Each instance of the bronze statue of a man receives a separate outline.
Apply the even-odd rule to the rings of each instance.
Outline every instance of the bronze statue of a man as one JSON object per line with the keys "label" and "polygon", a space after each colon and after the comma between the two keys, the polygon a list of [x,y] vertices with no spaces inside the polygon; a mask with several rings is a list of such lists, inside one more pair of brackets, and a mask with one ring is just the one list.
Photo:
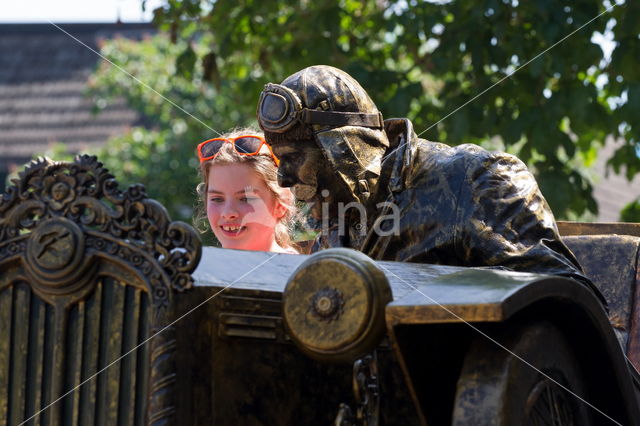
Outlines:
{"label": "bronze statue of a man", "polygon": [[[409,119],[383,119],[372,100],[358,82],[345,72],[329,66],[312,66],[295,73],[279,84],[267,84],[261,95],[257,111],[259,123],[280,161],[279,184],[291,188],[297,198],[314,204],[313,214],[319,220],[323,214],[344,221],[344,226],[333,226],[319,236],[313,250],[338,246],[358,249],[374,259],[467,266],[499,266],[519,271],[540,272],[573,277],[593,287],[583,275],[575,257],[560,239],[553,215],[531,174],[520,160],[506,153],[490,152],[471,143],[454,147],[417,138]],[[340,209],[340,203],[356,203],[366,210],[366,234],[355,215],[359,209]]]}

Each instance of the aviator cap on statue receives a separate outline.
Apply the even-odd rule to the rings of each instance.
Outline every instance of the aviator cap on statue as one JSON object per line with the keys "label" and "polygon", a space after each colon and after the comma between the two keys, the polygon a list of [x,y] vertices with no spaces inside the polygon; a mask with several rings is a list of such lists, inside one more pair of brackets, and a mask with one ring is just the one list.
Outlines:
{"label": "aviator cap on statue", "polygon": [[369,96],[359,83],[345,72],[333,67],[320,65],[306,68],[288,77],[280,84],[267,84],[261,95],[257,111],[259,125],[263,129],[268,143],[275,144],[283,141],[301,142],[313,139],[322,152],[333,171],[334,181],[324,184],[334,189],[339,187],[344,190],[341,196],[344,200],[366,203],[375,187],[381,172],[381,164],[384,153],[389,146],[381,114]]}
{"label": "aviator cap on statue", "polygon": [[364,89],[348,74],[336,68],[328,66],[311,66],[292,75],[279,84],[268,83],[260,96],[257,112],[259,124],[264,131],[276,133],[283,133],[300,123],[311,126],[316,130],[346,126],[357,126],[378,129],[384,128],[382,116]]}

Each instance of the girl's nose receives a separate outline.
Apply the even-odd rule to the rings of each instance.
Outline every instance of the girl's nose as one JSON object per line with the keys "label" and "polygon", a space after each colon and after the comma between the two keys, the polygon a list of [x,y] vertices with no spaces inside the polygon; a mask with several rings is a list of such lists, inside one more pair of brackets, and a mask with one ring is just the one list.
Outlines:
{"label": "girl's nose", "polygon": [[225,205],[222,212],[222,217],[226,219],[234,219],[238,217],[239,215],[238,211],[232,203],[225,203]]}

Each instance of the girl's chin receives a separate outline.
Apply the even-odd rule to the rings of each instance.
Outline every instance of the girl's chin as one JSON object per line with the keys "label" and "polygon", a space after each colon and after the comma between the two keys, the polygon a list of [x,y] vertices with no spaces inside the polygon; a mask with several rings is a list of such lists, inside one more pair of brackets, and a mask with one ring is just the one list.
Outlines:
{"label": "girl's chin", "polygon": [[247,232],[246,226],[243,228],[236,232],[231,232],[218,229],[219,232],[216,235],[221,244],[223,248],[239,250],[257,250],[252,247],[256,244]]}
{"label": "girl's chin", "polygon": [[226,249],[240,250],[255,251],[270,251],[272,247],[265,247],[264,245],[256,244],[256,241],[249,239],[237,240],[239,239],[225,239],[221,241],[222,247]]}

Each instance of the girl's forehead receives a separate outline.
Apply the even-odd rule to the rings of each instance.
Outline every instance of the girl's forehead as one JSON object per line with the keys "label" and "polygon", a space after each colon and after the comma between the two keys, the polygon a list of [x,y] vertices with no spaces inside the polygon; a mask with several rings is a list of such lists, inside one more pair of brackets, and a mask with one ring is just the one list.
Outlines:
{"label": "girl's forehead", "polygon": [[208,185],[210,191],[214,190],[221,192],[268,192],[265,180],[254,168],[249,165],[241,163],[235,164],[213,165],[209,168]]}

